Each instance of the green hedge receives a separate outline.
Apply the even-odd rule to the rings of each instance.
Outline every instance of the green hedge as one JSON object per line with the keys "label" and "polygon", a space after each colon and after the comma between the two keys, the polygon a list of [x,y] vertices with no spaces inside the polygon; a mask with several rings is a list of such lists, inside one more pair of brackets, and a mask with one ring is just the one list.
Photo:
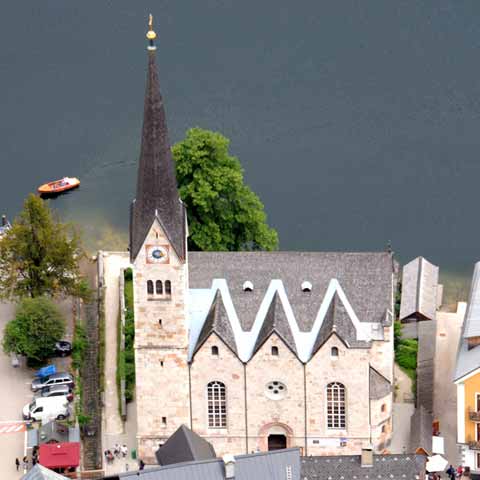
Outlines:
{"label": "green hedge", "polygon": [[135,331],[134,320],[133,286],[133,273],[131,269],[125,269],[125,306],[126,310],[125,315],[125,328],[124,332],[125,336],[124,364],[126,384],[126,401],[129,402],[133,400],[135,387],[135,367],[134,344]]}

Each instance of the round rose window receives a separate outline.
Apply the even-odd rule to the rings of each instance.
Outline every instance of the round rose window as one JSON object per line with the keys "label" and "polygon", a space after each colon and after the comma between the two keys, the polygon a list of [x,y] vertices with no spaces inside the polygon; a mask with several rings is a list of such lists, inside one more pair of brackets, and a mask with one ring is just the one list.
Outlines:
{"label": "round rose window", "polygon": [[277,381],[271,381],[273,382],[269,382],[266,386],[265,392],[267,397],[274,400],[278,400],[283,399],[285,395],[287,390],[286,386],[281,382]]}

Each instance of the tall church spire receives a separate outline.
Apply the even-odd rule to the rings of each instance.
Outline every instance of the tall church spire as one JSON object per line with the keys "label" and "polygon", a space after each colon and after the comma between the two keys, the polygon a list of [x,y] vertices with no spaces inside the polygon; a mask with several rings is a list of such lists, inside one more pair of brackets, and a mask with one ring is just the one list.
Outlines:
{"label": "tall church spire", "polygon": [[150,14],[149,29],[146,35],[148,40],[148,65],[147,82],[145,96],[141,150],[138,169],[136,199],[132,202],[130,228],[130,252],[131,262],[135,260],[155,219],[159,221],[179,258],[184,261],[186,253],[186,219],[184,207],[179,197],[173,161],[169,142],[165,111],[160,90],[155,58],[156,47],[154,42],[156,37],[153,27],[153,19]]}

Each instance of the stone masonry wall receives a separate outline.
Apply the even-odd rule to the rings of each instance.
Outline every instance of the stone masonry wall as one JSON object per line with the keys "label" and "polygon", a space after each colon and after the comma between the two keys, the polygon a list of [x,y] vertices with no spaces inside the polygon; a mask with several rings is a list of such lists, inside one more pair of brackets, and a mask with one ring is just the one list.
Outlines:
{"label": "stone masonry wall", "polygon": [[[139,457],[147,462],[154,462],[153,454],[163,440],[168,437],[182,424],[189,425],[189,386],[187,357],[188,339],[186,327],[185,296],[187,281],[187,267],[179,261],[159,223],[155,221],[134,263],[135,352],[136,368],[136,395],[138,426],[137,430]],[[147,263],[146,245],[162,245],[169,250],[169,263]],[[171,296],[147,293],[147,280],[157,281],[161,279],[165,293],[165,281],[170,280],[172,289]]]}
{"label": "stone masonry wall", "polygon": [[[191,369],[192,415],[192,425],[194,431],[215,445],[217,455],[222,455],[228,453],[246,453],[245,424],[244,379],[244,365],[238,358],[216,335],[212,334],[195,356]],[[213,429],[208,427],[207,406],[207,395],[206,390],[207,384],[212,381],[219,381],[225,384],[226,388],[227,418],[227,429]],[[218,356],[211,355],[211,346],[218,346]]]}

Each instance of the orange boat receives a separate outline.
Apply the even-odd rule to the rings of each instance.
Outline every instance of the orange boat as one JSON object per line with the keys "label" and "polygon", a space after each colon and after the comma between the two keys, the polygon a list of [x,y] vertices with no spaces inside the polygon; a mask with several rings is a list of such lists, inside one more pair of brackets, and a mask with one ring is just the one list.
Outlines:
{"label": "orange boat", "polygon": [[61,179],[41,185],[38,189],[38,191],[41,195],[56,194],[60,193],[79,187],[80,183],[79,179],[75,177],[65,177]]}

